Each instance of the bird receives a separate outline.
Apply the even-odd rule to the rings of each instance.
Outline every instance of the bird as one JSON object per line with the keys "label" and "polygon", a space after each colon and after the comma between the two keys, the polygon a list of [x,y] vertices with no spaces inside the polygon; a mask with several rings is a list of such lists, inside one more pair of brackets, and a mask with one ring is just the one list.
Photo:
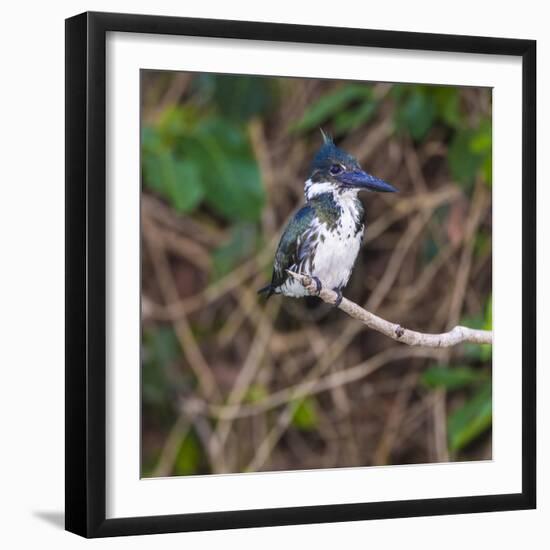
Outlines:
{"label": "bird", "polygon": [[323,143],[313,158],[304,187],[305,203],[293,216],[282,233],[274,259],[271,283],[258,290],[258,294],[266,294],[268,299],[273,294],[296,298],[310,295],[309,289],[304,288],[301,282],[289,275],[288,271],[296,272],[310,277],[314,284],[317,296],[325,285],[337,294],[335,306],[340,305],[343,291],[349,280],[361,246],[365,227],[364,208],[358,196],[359,191],[384,192],[398,192],[394,186],[364,171],[355,157],[335,145],[332,137],[321,129]]}

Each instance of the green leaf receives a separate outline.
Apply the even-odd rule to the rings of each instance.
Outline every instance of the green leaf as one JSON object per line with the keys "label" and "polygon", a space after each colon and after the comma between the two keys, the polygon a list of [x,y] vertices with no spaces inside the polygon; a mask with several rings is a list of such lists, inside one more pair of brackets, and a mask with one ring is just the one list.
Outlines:
{"label": "green leaf", "polygon": [[191,211],[198,205],[204,194],[200,181],[197,168],[191,161],[176,160],[173,154],[167,150],[161,150],[156,156],[150,153],[144,154],[143,164],[144,182],[147,187],[163,196],[178,211],[184,213]]}
{"label": "green leaf", "polygon": [[258,221],[265,201],[265,195],[260,176],[260,172],[249,142],[245,126],[213,114],[211,110],[201,114],[196,105],[168,107],[161,115],[156,127],[145,126],[142,132],[142,166],[144,186],[161,195],[180,213],[192,212],[203,200],[222,217],[230,221]]}
{"label": "green leaf", "polygon": [[158,131],[162,139],[162,143],[172,150],[181,138],[190,134],[196,125],[199,119],[199,114],[194,106],[190,105],[181,106],[181,105],[167,107],[161,114],[158,124]]}
{"label": "green leaf", "polygon": [[480,173],[486,183],[490,186],[492,185],[492,126],[490,120],[486,119],[481,121],[472,138],[470,146],[472,151],[480,156],[481,162]]}
{"label": "green leaf", "polygon": [[481,168],[482,177],[489,187],[492,187],[492,154],[488,154],[483,161]]}
{"label": "green leaf", "polygon": [[198,473],[198,472],[202,457],[202,452],[195,435],[190,432],[185,438],[180,446],[174,467],[174,475],[190,475]]}
{"label": "green leaf", "polygon": [[154,362],[162,366],[165,366],[176,359],[179,355],[180,349],[178,341],[173,329],[170,327],[161,327],[153,330],[144,331],[143,338],[143,343],[147,350],[147,354],[146,359],[151,362]]}
{"label": "green leaf", "polygon": [[261,384],[252,384],[248,389],[245,396],[245,402],[252,403],[259,403],[263,401],[268,396],[268,392],[265,386]]}
{"label": "green leaf", "polygon": [[467,366],[437,366],[426,369],[421,377],[421,382],[428,387],[433,388],[444,388],[448,390],[454,390],[487,380],[487,375],[484,371],[477,370]]}
{"label": "green leaf", "polygon": [[375,113],[378,106],[378,101],[368,99],[355,109],[345,110],[338,114],[334,120],[334,131],[336,135],[355,130],[362,125],[367,123]]}
{"label": "green leaf", "polygon": [[144,126],[142,130],[141,137],[141,142],[142,150],[146,153],[152,153],[156,154],[161,150],[163,145],[161,137],[159,133],[155,128],[148,126]]}
{"label": "green leaf", "polygon": [[476,258],[480,258],[485,256],[489,254],[491,250],[492,245],[492,241],[491,234],[483,229],[480,229],[476,234],[474,238],[474,253]]}
{"label": "green leaf", "polygon": [[277,97],[277,90],[276,86],[277,80],[266,77],[254,76],[215,75],[213,79],[213,99],[220,109],[222,115],[233,121],[245,121],[252,117],[269,111],[275,104]]}
{"label": "green leaf", "polygon": [[449,86],[435,86],[430,88],[435,100],[437,111],[437,116],[450,127],[455,128],[459,127],[461,122],[461,117],[459,103],[459,92],[457,88]]}
{"label": "green leaf", "polygon": [[294,413],[292,421],[292,425],[300,430],[307,431],[313,430],[318,424],[318,418],[316,401],[312,397],[307,397],[299,402]]}
{"label": "green leaf", "polygon": [[480,352],[479,357],[482,362],[487,362],[491,360],[492,358],[492,345],[490,344],[480,344]]}
{"label": "green leaf", "polygon": [[475,177],[481,164],[482,160],[481,156],[472,150],[471,145],[471,141],[475,134],[471,129],[457,131],[451,143],[448,156],[449,166],[452,175],[455,180],[461,183],[467,188],[471,188],[474,182]]}
{"label": "green leaf", "polygon": [[168,384],[167,371],[170,364],[178,358],[180,349],[174,331],[170,328],[163,327],[157,329],[144,331],[142,338],[143,353],[142,372],[142,380],[143,396],[144,402],[163,407],[167,406],[167,392]]}
{"label": "green leaf", "polygon": [[396,118],[397,128],[406,130],[412,137],[416,141],[421,141],[433,125],[437,114],[435,101],[431,95],[427,93],[423,87],[416,87],[408,96],[404,103],[396,110]]}
{"label": "green leaf", "polygon": [[170,185],[169,194],[172,204],[177,211],[184,213],[191,212],[200,202],[204,195],[204,191],[200,181],[199,172],[195,164],[190,161],[186,161],[176,160],[173,167],[174,173],[174,178],[170,180]]}
{"label": "green leaf", "polygon": [[[490,357],[490,353],[487,353],[492,351],[492,346],[489,344],[476,344],[467,342],[463,344],[463,358],[465,361],[478,362],[486,362]],[[467,326],[473,328],[477,328],[470,325],[465,325],[463,326]]]}
{"label": "green leaf", "polygon": [[449,446],[452,452],[457,452],[461,450],[483,433],[492,425],[492,391],[491,384],[487,383],[481,388],[461,407],[452,413],[448,419],[448,428]]}
{"label": "green leaf", "polygon": [[396,84],[391,87],[390,92],[390,96],[398,103],[403,101],[406,96],[408,91],[411,88],[407,85],[400,84]]}
{"label": "green leaf", "polygon": [[144,186],[158,193],[163,193],[163,188],[162,169],[160,156],[165,150],[159,132],[154,128],[147,126],[143,128],[141,136],[142,162],[142,174]]}
{"label": "green leaf", "polygon": [[336,114],[354,100],[371,98],[372,91],[370,85],[348,84],[324,95],[306,110],[301,119],[290,126],[290,131],[307,131],[318,126]]}
{"label": "green leaf", "polygon": [[258,221],[265,201],[265,195],[258,167],[246,137],[238,127],[229,125],[220,119],[208,119],[202,123],[195,136],[195,141],[187,143],[187,156],[195,161],[199,169],[205,192],[205,201],[222,216],[231,221]]}
{"label": "green leaf", "polygon": [[159,156],[143,153],[142,164],[143,183],[144,187],[160,194],[164,193],[161,163]]}
{"label": "green leaf", "polygon": [[449,166],[453,177],[467,188],[470,188],[474,181],[476,175],[480,174],[484,181],[490,186],[492,185],[492,128],[490,120],[486,119],[481,121],[478,127],[474,129],[464,129],[457,131],[451,143],[449,150]]}
{"label": "green leaf", "polygon": [[480,154],[491,152],[492,146],[492,128],[490,120],[482,120],[472,136],[470,143],[470,147],[473,153]]}

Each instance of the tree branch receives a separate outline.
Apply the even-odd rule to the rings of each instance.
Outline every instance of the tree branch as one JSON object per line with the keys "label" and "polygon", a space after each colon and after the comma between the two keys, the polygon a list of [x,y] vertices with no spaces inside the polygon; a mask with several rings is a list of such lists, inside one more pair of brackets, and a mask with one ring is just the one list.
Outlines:
{"label": "tree branch", "polygon": [[[408,345],[438,348],[450,347],[463,342],[470,342],[480,344],[492,344],[493,336],[492,331],[472,329],[464,326],[457,326],[445,333],[437,334],[428,334],[410,330],[385,320],[362,308],[346,298],[342,298],[339,308],[353,318],[373,329],[395,340]],[[336,292],[323,286],[318,295],[316,291],[316,286],[312,278],[306,275],[287,270],[288,274],[301,283],[312,296],[319,296],[325,303],[335,305],[338,297]]]}

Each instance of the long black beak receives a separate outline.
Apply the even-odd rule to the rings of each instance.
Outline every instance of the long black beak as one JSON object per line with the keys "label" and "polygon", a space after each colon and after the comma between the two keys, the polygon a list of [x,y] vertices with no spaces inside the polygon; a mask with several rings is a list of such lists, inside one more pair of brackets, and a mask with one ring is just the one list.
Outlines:
{"label": "long black beak", "polygon": [[396,188],[390,184],[367,173],[361,170],[357,170],[349,172],[343,172],[341,175],[337,176],[338,180],[345,186],[353,188],[362,189],[379,192],[399,192]]}

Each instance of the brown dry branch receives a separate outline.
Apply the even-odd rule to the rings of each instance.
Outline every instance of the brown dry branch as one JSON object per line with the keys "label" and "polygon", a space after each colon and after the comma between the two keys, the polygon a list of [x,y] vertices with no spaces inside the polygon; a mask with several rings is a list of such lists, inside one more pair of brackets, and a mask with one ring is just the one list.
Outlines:
{"label": "brown dry branch", "polygon": [[[219,389],[215,378],[208,363],[205,359],[199,346],[193,334],[187,317],[181,316],[178,320],[173,322],[174,331],[179,341],[182,353],[187,359],[196,376],[204,396],[210,397],[219,396]],[[170,303],[177,300],[178,293],[168,261],[165,253],[164,244],[154,224],[147,224],[144,218],[142,225],[144,239],[149,251],[160,290],[166,303]]]}
{"label": "brown dry branch", "polygon": [[[228,405],[239,406],[245,397],[248,390],[258,371],[262,364],[262,357],[273,328],[272,319],[274,319],[280,307],[280,303],[275,303],[268,307],[268,311],[264,313],[257,329],[247,357],[241,369],[227,398]],[[226,466],[224,462],[223,448],[231,431],[233,418],[228,420],[220,422],[214,434],[216,443],[219,444],[218,453],[222,462],[222,472],[226,470]]]}
{"label": "brown dry branch", "polygon": [[387,349],[355,365],[325,376],[317,372],[308,379],[293,386],[274,392],[257,404],[235,406],[210,404],[206,403],[202,404],[201,412],[215,418],[222,420],[240,418],[259,415],[282,405],[287,405],[294,401],[342,386],[352,384],[372,374],[390,363],[404,359],[419,358],[437,359],[442,351],[431,348],[423,349],[421,348],[402,347],[398,349]]}
{"label": "brown dry branch", "polygon": [[288,428],[301,399],[307,396],[359,380],[371,374],[389,362],[408,357],[431,357],[436,351],[432,349],[420,349],[402,348],[398,350],[386,350],[352,368],[345,369],[323,378],[317,375],[294,387],[286,389],[274,394],[259,405],[260,407],[273,406],[276,401],[283,402],[287,404],[277,419],[275,424],[257,449],[253,459],[247,466],[246,471],[259,471],[267,460],[279,440]]}
{"label": "brown dry branch", "polygon": [[[492,344],[493,335],[491,331],[473,329],[462,326],[456,326],[446,333],[432,334],[423,333],[404,328],[397,324],[389,322],[362,308],[358,305],[343,297],[338,308],[369,327],[397,341],[408,345],[440,348],[445,347],[450,347],[463,342],[470,342],[480,344]],[[326,304],[335,305],[338,297],[335,291],[323,287],[319,294],[316,293],[316,286],[312,278],[306,275],[287,270],[288,274],[302,283],[311,296],[318,295]]]}

